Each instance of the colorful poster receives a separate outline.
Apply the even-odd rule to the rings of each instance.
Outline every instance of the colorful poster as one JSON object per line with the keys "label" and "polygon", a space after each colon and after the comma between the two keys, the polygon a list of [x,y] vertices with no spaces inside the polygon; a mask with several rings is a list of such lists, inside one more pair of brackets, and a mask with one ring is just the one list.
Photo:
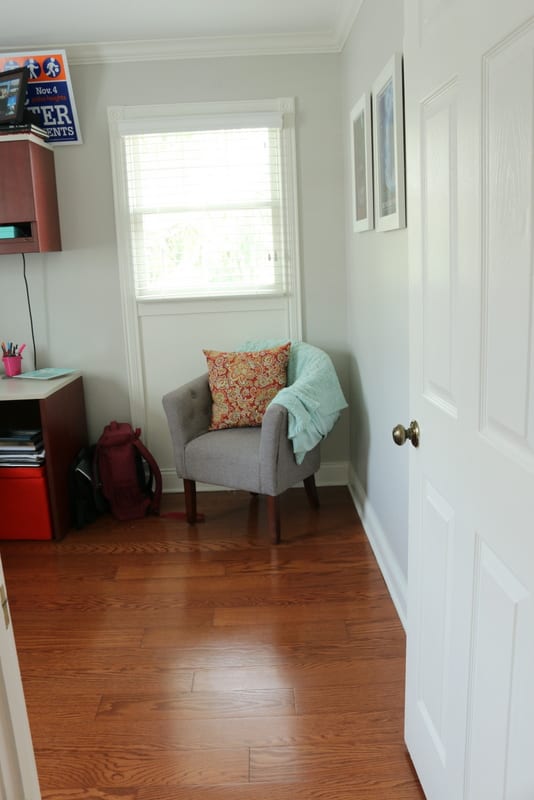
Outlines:
{"label": "colorful poster", "polygon": [[12,53],[0,54],[0,72],[24,66],[29,68],[29,76],[25,110],[31,113],[30,122],[46,131],[50,144],[74,144],[82,142],[65,51],[59,50],[55,52]]}

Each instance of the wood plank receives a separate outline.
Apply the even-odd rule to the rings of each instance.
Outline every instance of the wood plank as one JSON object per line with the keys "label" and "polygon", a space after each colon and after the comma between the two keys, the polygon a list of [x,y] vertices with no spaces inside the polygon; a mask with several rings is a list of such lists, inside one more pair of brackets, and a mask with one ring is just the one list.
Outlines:
{"label": "wood plank", "polygon": [[241,625],[207,628],[193,628],[176,630],[172,628],[148,628],[142,640],[142,647],[147,648],[173,646],[212,648],[225,648],[243,645],[284,644],[295,642],[327,642],[348,640],[345,624],[341,621],[294,623],[289,622],[285,625],[282,621],[271,625]]}
{"label": "wood plank", "polygon": [[401,714],[404,704],[403,683],[398,674],[399,666],[391,659],[382,662],[378,660],[374,662],[367,681],[362,685],[332,686],[327,690],[323,687],[296,687],[294,691],[297,714],[324,714],[341,713],[352,710],[359,711],[384,710],[390,708],[396,708]]}
{"label": "wood plank", "polygon": [[[351,712],[328,714],[257,717],[188,718],[186,725],[174,719],[143,719],[142,725],[125,725],[123,717],[101,716],[91,725],[83,727],[76,735],[76,745],[78,750],[114,749],[118,747],[135,749],[140,746],[172,750],[185,748],[210,750],[220,748],[222,742],[229,748],[298,745],[320,746],[326,744],[356,745],[361,742],[402,742],[403,724],[397,709],[388,708],[381,711]],[[72,729],[69,723],[57,722],[52,724],[42,717],[32,728],[35,746],[67,748],[72,745]]]}
{"label": "wood plank", "polygon": [[406,760],[405,746],[400,742],[395,743],[361,744],[357,747],[346,745],[326,745],[319,747],[299,746],[264,748],[255,748],[251,749],[250,782],[273,783],[299,782],[304,775],[307,781],[328,784],[335,798],[336,775],[343,774],[349,764],[352,770],[368,779],[372,777],[377,765],[380,764],[381,774],[384,778],[395,779]]}
{"label": "wood plank", "polygon": [[18,576],[17,585],[9,585],[9,592],[17,594],[17,586],[24,584],[34,584],[36,588],[40,586],[44,565],[46,569],[46,591],[50,591],[53,586],[62,587],[64,581],[80,583],[88,579],[114,580],[120,560],[98,559],[88,571],[87,555],[79,556],[69,554],[68,558],[59,558],[55,551],[50,552],[50,544],[47,551],[36,554],[27,552],[22,556],[19,549],[6,552],[5,546],[14,542],[2,542],[2,557],[4,565],[8,563],[11,573],[17,571]]}
{"label": "wood plank", "polygon": [[171,578],[191,578],[221,576],[225,575],[225,568],[223,564],[212,562],[198,562],[196,563],[174,563],[152,564],[150,565],[137,563],[133,564],[123,563],[118,567],[115,577],[116,580],[140,580],[147,581]]}
{"label": "wood plank", "polygon": [[[46,652],[46,661],[49,673],[66,680],[80,674],[128,672],[132,674],[137,673],[141,682],[151,671],[160,671],[163,676],[166,671],[208,669],[215,665],[223,669],[272,666],[279,665],[283,667],[306,665],[313,669],[315,665],[361,658],[366,659],[382,656],[370,635],[367,642],[346,639],[332,640],[330,630],[326,627],[327,641],[311,640],[309,636],[302,636],[303,641],[277,642],[274,648],[272,640],[263,642],[253,637],[241,643],[234,641],[231,647],[227,647],[217,638],[220,646],[203,646],[198,642],[193,646],[183,646],[184,642],[158,647],[128,648],[95,648],[91,650],[75,648],[71,650],[63,643]],[[34,650],[30,647],[19,648],[19,659],[25,675],[34,676],[44,675],[40,660],[44,657],[42,651]],[[318,634],[324,630],[322,624]]]}
{"label": "wood plank", "polygon": [[[79,695],[86,691],[99,695],[106,693],[122,693],[129,694],[138,691],[141,686],[144,693],[155,692],[188,692],[192,690],[194,672],[190,670],[175,670],[171,669],[163,670],[154,669],[149,671],[113,672],[79,671],[68,679],[68,688],[61,691],[68,694],[75,693]],[[33,677],[25,676],[24,685],[26,690],[34,695],[46,690],[52,678],[61,681],[63,687],[66,683],[65,676],[59,672],[54,675]]]}
{"label": "wood plank", "polygon": [[59,789],[55,788],[51,790],[46,789],[41,792],[42,800],[138,800],[138,793],[135,787],[131,789],[92,787],[82,789],[70,787],[66,789]]}
{"label": "wood plank", "polygon": [[275,552],[269,549],[263,551],[255,550],[249,559],[239,559],[238,554],[228,553],[224,561],[226,574],[270,573],[277,575],[288,573],[299,575],[312,572],[329,574],[333,571],[343,573],[347,571],[365,574],[369,572],[376,574],[376,565],[370,545],[365,536],[358,539],[356,535],[351,541],[338,543],[334,548],[322,541],[293,543],[282,547],[277,547]]}
{"label": "wood plank", "polygon": [[424,800],[424,795],[415,777],[406,780],[401,777],[373,779],[355,775],[354,779],[344,784],[337,781],[332,784],[320,784],[304,781],[287,784],[263,783],[233,786],[172,788],[168,787],[153,787],[140,789],[137,800],[267,800],[331,800]]}
{"label": "wood plank", "polygon": [[[24,642],[21,641],[21,647],[26,646],[26,639],[31,647],[31,637],[39,631],[52,626],[58,634],[72,629],[81,628],[104,631],[131,630],[144,633],[145,627],[167,625],[179,629],[187,627],[212,626],[213,620],[213,610],[208,608],[187,609],[183,607],[167,607],[147,597],[144,603],[139,603],[133,608],[123,601],[122,607],[117,605],[107,610],[100,609],[96,610],[82,611],[71,606],[54,610],[30,609],[22,610],[18,607],[12,610],[13,623],[16,628],[19,641],[24,635]],[[138,644],[138,638],[133,645]]]}
{"label": "wood plank", "polygon": [[205,786],[217,784],[248,782],[249,764],[249,754],[247,749],[234,750],[226,749],[210,750],[208,758],[203,750],[152,751],[139,747],[135,750],[111,750],[79,751],[75,749],[62,750],[60,764],[54,762],[55,750],[40,749],[37,754],[39,776],[48,789],[67,789],[72,786],[92,786],[127,787],[143,785],[176,786],[200,784]]}
{"label": "wood plank", "polygon": [[41,587],[26,586],[26,600],[22,594],[17,601],[18,607],[30,609],[30,596],[45,609],[58,610],[62,608],[74,610],[73,603],[81,610],[96,611],[113,607],[139,607],[139,598],[162,597],[162,603],[166,602],[177,608],[203,608],[277,605],[283,608],[306,604],[317,605],[319,596],[326,603],[383,600],[387,597],[387,589],[382,579],[377,577],[358,584],[350,575],[326,581],[315,575],[292,580],[290,574],[275,581],[269,576],[240,575],[223,577],[189,579],[181,581],[177,579],[161,579],[148,582],[139,580],[121,581],[84,581],[72,586],[66,579],[54,592]]}
{"label": "wood plank", "polygon": [[40,719],[47,718],[57,723],[69,724],[73,736],[80,725],[92,725],[101,701],[101,693],[94,693],[86,692],[69,697],[68,693],[59,691],[48,691],[44,688],[37,689],[26,684],[24,679],[24,690],[30,725],[32,729]]}
{"label": "wood plank", "polygon": [[[289,608],[283,607],[265,607],[259,608],[253,607],[221,608],[215,609],[213,622],[215,626],[260,625],[273,624],[289,622],[294,623],[304,623],[312,621],[337,620],[351,619],[358,615],[362,597],[358,601],[319,603],[300,604]],[[386,614],[390,614],[390,600],[383,603],[373,603],[373,608],[387,606]]]}
{"label": "wood plank", "polygon": [[86,625],[77,628],[70,625],[61,626],[57,629],[53,627],[37,627],[32,625],[28,632],[23,624],[17,625],[15,615],[14,617],[13,626],[16,631],[16,642],[22,646],[30,644],[34,651],[40,649],[47,650],[64,644],[68,641],[69,645],[76,648],[90,650],[95,647],[102,648],[129,647],[140,646],[144,635],[144,629],[140,627],[122,630],[115,628],[104,630],[94,623],[87,621]]}
{"label": "wood plank", "polygon": [[372,682],[377,679],[377,674],[396,677],[402,668],[404,661],[403,653],[398,653],[389,658],[390,664],[376,657],[367,660],[355,659],[346,661],[315,664],[305,664],[298,667],[282,665],[270,667],[195,670],[192,691],[214,691],[218,689],[226,691],[233,691],[251,689],[322,687],[342,686]]}
{"label": "wood plank", "polygon": [[286,716],[295,712],[294,698],[292,690],[281,689],[277,690],[235,691],[224,691],[162,694],[122,696],[103,695],[96,717],[122,717],[129,720],[192,719],[212,717],[247,717],[252,715],[265,716]]}
{"label": "wood plank", "polygon": [[209,594],[219,592],[227,592],[230,588],[237,592],[255,590],[263,592],[267,588],[275,595],[293,589],[293,603],[296,599],[297,591],[314,590],[320,589],[326,592],[342,587],[354,590],[356,598],[363,595],[376,596],[384,596],[386,588],[381,576],[374,571],[367,570],[357,575],[347,568],[344,572],[338,571],[334,581],[330,572],[318,572],[314,570],[297,574],[289,571],[278,574],[270,571],[240,572],[228,572],[225,576],[212,578],[199,577],[190,579],[183,589],[189,592],[204,592]]}

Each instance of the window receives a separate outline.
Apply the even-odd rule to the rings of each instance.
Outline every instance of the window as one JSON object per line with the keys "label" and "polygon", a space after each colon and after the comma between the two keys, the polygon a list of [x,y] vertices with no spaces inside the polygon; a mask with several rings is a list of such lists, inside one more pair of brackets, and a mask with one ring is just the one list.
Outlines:
{"label": "window", "polygon": [[157,299],[287,295],[291,292],[296,258],[295,227],[292,215],[292,139],[283,125],[284,115],[277,109],[212,113],[211,108],[186,106],[183,114],[176,114],[176,107],[171,106],[166,113],[146,113],[146,109],[119,109],[110,114],[112,129],[116,127],[115,145],[122,175],[122,213],[125,224],[123,228],[132,269],[135,296],[138,301]]}
{"label": "window", "polygon": [[176,373],[185,381],[198,375],[205,365],[204,347],[232,348],[251,339],[300,340],[302,335],[297,214],[294,100],[289,97],[264,100],[113,107],[108,110],[122,316],[132,420],[144,430],[152,447],[164,453],[168,443],[168,428],[162,416],[161,396],[173,387]]}

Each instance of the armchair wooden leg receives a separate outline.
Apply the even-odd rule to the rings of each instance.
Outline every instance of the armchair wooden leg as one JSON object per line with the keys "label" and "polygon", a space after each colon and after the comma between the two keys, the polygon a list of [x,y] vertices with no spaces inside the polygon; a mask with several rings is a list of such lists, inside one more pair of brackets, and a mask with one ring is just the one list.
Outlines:
{"label": "armchair wooden leg", "polygon": [[186,514],[187,523],[194,524],[197,522],[197,511],[196,488],[196,483],[192,480],[183,478],[185,498]]}
{"label": "armchair wooden leg", "polygon": [[280,515],[279,500],[278,496],[273,496],[267,495],[268,525],[271,537],[271,542],[277,545],[280,541]]}
{"label": "armchair wooden leg", "polygon": [[315,508],[319,508],[319,498],[315,481],[314,475],[313,474],[304,480],[304,484],[306,492],[310,505]]}

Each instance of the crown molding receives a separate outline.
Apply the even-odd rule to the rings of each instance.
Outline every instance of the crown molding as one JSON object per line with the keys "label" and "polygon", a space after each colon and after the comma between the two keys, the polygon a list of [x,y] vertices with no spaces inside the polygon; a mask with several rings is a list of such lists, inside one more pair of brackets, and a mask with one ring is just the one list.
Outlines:
{"label": "crown molding", "polygon": [[127,41],[120,42],[86,43],[73,44],[64,46],[70,65],[84,65],[102,63],[111,63],[223,57],[235,56],[289,55],[294,54],[335,53],[340,52],[338,37],[333,34],[303,34],[296,35],[212,37]]}

